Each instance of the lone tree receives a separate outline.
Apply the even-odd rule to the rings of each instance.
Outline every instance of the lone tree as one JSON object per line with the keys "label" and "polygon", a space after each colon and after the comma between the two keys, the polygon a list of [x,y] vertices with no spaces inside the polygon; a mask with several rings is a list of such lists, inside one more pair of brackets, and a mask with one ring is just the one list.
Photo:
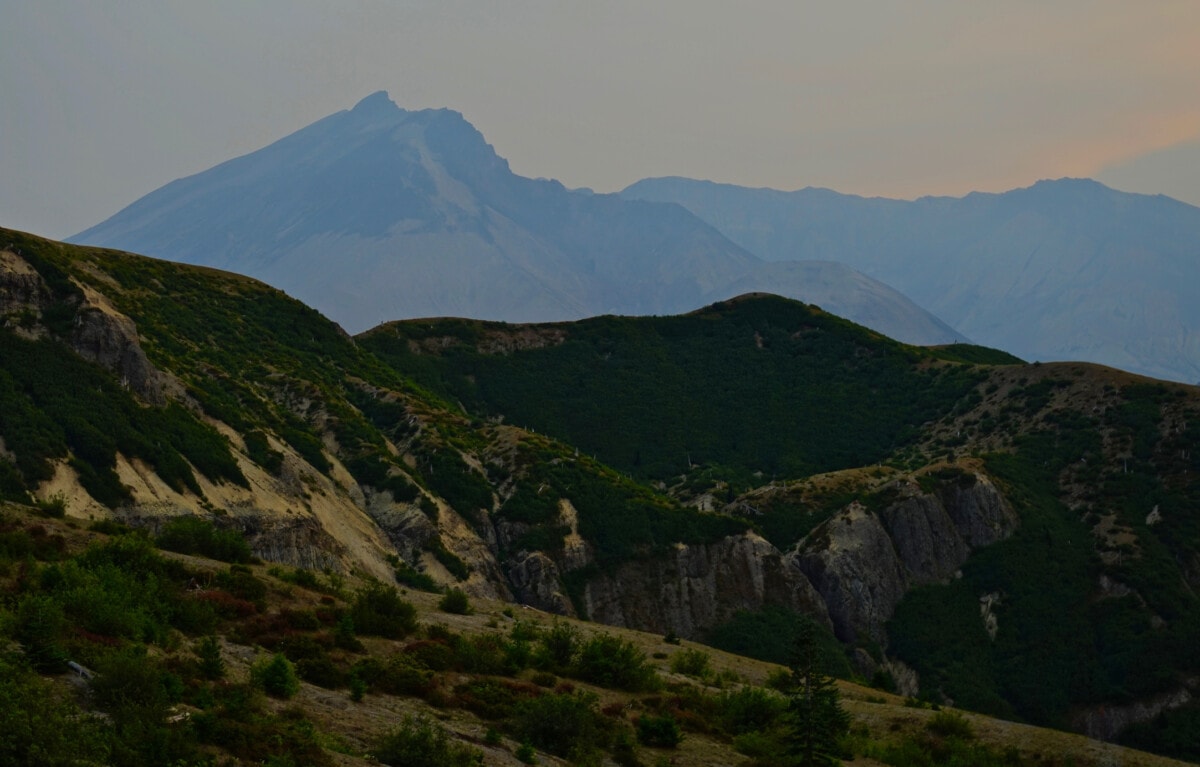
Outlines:
{"label": "lone tree", "polygon": [[793,648],[790,667],[792,673],[788,705],[786,740],[789,752],[802,767],[823,767],[836,764],[839,751],[837,740],[849,730],[849,716],[840,705],[840,694],[833,679],[820,670],[820,651],[817,641],[817,628],[811,620],[803,620]]}

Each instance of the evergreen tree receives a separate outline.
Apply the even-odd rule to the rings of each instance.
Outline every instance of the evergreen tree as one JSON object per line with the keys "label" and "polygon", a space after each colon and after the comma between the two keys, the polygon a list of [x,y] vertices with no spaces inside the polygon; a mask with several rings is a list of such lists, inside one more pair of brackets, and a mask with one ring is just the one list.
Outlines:
{"label": "evergreen tree", "polygon": [[822,767],[837,763],[838,748],[837,740],[849,730],[849,717],[840,704],[840,694],[833,679],[820,671],[820,652],[816,636],[816,627],[811,620],[804,620],[801,625],[794,647],[790,666],[792,672],[788,707],[786,740],[789,752],[802,767]]}

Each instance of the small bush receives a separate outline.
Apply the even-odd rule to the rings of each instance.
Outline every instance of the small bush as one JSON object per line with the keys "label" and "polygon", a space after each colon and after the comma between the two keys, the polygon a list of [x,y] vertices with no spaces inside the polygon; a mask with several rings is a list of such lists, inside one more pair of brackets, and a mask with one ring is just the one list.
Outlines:
{"label": "small bush", "polygon": [[597,697],[591,693],[563,694],[554,693],[522,701],[517,707],[513,720],[514,729],[520,739],[546,751],[565,758],[575,758],[606,744],[608,728],[607,724],[595,708]]}
{"label": "small bush", "polygon": [[736,691],[722,693],[716,700],[718,716],[723,728],[732,735],[736,736],[750,732],[767,730],[782,716],[787,706],[785,699],[778,695],[757,687],[744,687]]}
{"label": "small bush", "polygon": [[581,646],[574,667],[575,674],[581,679],[605,687],[633,691],[644,690],[654,685],[655,671],[648,663],[646,656],[631,643],[608,634],[599,634],[593,636]]}
{"label": "small bush", "polygon": [[659,748],[676,748],[681,741],[683,737],[678,724],[670,714],[657,716],[648,715],[639,717],[636,722],[638,740],[644,745]]}
{"label": "small bush", "polygon": [[346,674],[327,656],[317,656],[296,661],[295,669],[300,678],[312,684],[328,689],[338,689],[346,683]]}
{"label": "small bush", "polygon": [[473,767],[482,760],[482,753],[478,750],[451,740],[444,729],[426,719],[406,717],[400,726],[382,738],[370,753],[381,763],[395,767]]}
{"label": "small bush", "polygon": [[210,636],[201,639],[196,646],[196,654],[199,659],[199,671],[202,678],[210,680],[216,680],[222,678],[225,672],[225,667],[221,652],[220,642],[214,637]]}
{"label": "small bush", "polygon": [[457,588],[450,588],[439,602],[438,607],[441,611],[453,614],[466,615],[472,612],[468,596],[465,592]]}
{"label": "small bush", "polygon": [[710,672],[710,657],[708,653],[694,649],[686,649],[676,653],[671,659],[670,666],[672,672],[703,678]]}
{"label": "small bush", "polygon": [[286,699],[295,695],[299,690],[299,681],[293,664],[283,655],[277,653],[268,660],[261,661],[253,666],[251,670],[251,679],[254,684],[268,694],[274,697]]}
{"label": "small bush", "polygon": [[89,531],[101,533],[107,535],[124,535],[133,532],[132,528],[122,522],[106,519],[92,521],[88,527]]}
{"label": "small bush", "polygon": [[209,558],[231,563],[246,563],[251,560],[252,552],[240,532],[233,530],[219,530],[211,522],[195,517],[186,516],[174,519],[165,526],[156,540],[157,545],[163,549],[179,553],[204,556]]}
{"label": "small bush", "polygon": [[67,509],[67,498],[61,493],[56,493],[45,499],[37,500],[36,505],[41,516],[60,519],[65,517]]}
{"label": "small bush", "polygon": [[573,625],[560,621],[556,621],[549,630],[542,632],[535,655],[539,666],[545,669],[561,672],[567,670],[572,664],[579,649],[580,643],[580,633]]}
{"label": "small bush", "polygon": [[537,763],[535,748],[528,742],[522,742],[513,754],[518,760],[524,764],[532,765]]}
{"label": "small bush", "polygon": [[974,731],[969,721],[960,712],[942,710],[936,713],[928,722],[926,726],[929,732],[947,738],[956,738],[962,740],[969,740],[974,738]]}
{"label": "small bush", "polygon": [[401,638],[415,631],[418,625],[416,611],[413,605],[401,599],[394,588],[378,582],[374,582],[356,592],[349,614],[355,630],[359,635],[372,636],[380,636],[393,639]]}
{"label": "small bush", "polygon": [[430,576],[424,572],[416,569],[410,565],[401,561],[394,569],[394,576],[397,583],[418,590],[435,593],[441,590],[439,584]]}
{"label": "small bush", "polygon": [[267,593],[267,586],[262,580],[258,579],[248,567],[238,564],[232,564],[227,571],[218,573],[214,579],[216,585],[235,597],[253,603],[260,608],[264,605],[264,601]]}
{"label": "small bush", "polygon": [[66,626],[66,621],[61,604],[49,597],[38,595],[25,595],[17,607],[14,636],[21,645],[31,666],[41,672],[57,672],[65,668],[67,656],[62,645],[62,639]]}

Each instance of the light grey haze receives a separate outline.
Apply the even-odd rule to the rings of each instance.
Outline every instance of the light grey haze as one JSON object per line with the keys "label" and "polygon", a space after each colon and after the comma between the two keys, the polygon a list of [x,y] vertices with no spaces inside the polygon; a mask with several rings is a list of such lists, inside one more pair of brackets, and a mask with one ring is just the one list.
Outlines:
{"label": "light grey haze", "polygon": [[1011,189],[1042,178],[1095,176],[1129,191],[1162,192],[1200,204],[1200,173],[1180,174],[1180,157],[1195,159],[1199,139],[1200,3],[1184,0],[1072,0],[993,3],[956,0],[726,3],[697,0],[566,2],[560,0],[361,2],[262,0],[76,2],[0,0],[0,224],[59,238],[96,223],[152,189],[256,148],[382,88],[405,109],[446,106],[461,111],[511,161],[514,172],[612,192],[646,176],[679,175],[786,189],[820,185],[849,193],[903,197]]}

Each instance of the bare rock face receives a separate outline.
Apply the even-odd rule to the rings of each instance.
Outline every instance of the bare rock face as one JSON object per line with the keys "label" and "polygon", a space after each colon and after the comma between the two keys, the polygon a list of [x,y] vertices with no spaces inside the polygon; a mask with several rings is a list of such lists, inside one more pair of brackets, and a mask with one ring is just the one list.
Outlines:
{"label": "bare rock face", "polygon": [[914,492],[915,486],[903,485],[900,499],[875,514],[855,502],[813,531],[787,556],[794,566],[807,576],[825,603],[837,638],[852,644],[866,638],[886,645],[884,626],[907,591],[913,586],[944,581],[954,576],[972,550],[1010,536],[1020,521],[992,483],[981,475],[968,474],[932,493]]}
{"label": "bare rock face", "polygon": [[[1105,705],[1087,709],[1076,714],[1072,719],[1072,728],[1095,740],[1112,741],[1126,728],[1133,724],[1152,720],[1162,712],[1184,706],[1194,699],[1193,692],[1185,686],[1124,705]],[[1200,679],[1192,679],[1187,681],[1193,689],[1200,687]]]}
{"label": "bare rock face", "polygon": [[76,314],[76,320],[70,341],[71,346],[81,357],[97,363],[114,373],[145,401],[158,405],[165,404],[164,377],[149,361],[140,345],[136,327],[131,319],[108,306],[107,301],[93,291],[85,290],[86,301]]}
{"label": "bare rock face", "polygon": [[860,504],[854,503],[819,527],[801,542],[791,558],[794,567],[808,577],[825,603],[837,639],[854,644],[865,637],[884,644],[883,624],[890,618],[908,586],[908,578],[890,537],[877,516],[867,511]]}
{"label": "bare rock face", "polygon": [[921,495],[897,503],[883,510],[879,516],[905,572],[907,581],[914,584],[940,581],[950,577],[969,554],[970,548],[959,534],[948,512],[936,496]]}
{"label": "bare rock face", "polygon": [[705,630],[725,622],[740,610],[759,610],[769,604],[776,604],[811,615],[828,625],[828,617],[819,596],[801,572],[789,566],[780,552],[764,539],[751,532],[706,545],[677,545],[672,554],[651,560],[624,563],[613,572],[600,575],[588,581],[583,594],[583,602],[590,619],[603,623],[657,632],[672,631],[683,637],[697,637]]}
{"label": "bare rock face", "polygon": [[1019,517],[987,477],[980,474],[973,474],[961,481],[946,486],[939,494],[940,501],[965,543],[972,549],[988,545],[1007,538],[1014,532],[1019,524]]}
{"label": "bare rock face", "polygon": [[[75,320],[69,341],[74,351],[84,358],[97,363],[114,373],[144,400],[152,404],[161,405],[166,401],[164,393],[165,376],[150,363],[140,345],[136,327],[131,319],[115,310],[103,296],[90,288],[83,287],[84,302],[76,309]],[[37,319],[54,301],[50,290],[36,269],[15,252],[0,250],[0,316],[6,322],[24,322],[22,315]]]}
{"label": "bare rock face", "polygon": [[51,298],[48,288],[36,270],[17,254],[7,250],[0,250],[0,317],[18,315],[24,312],[36,312],[48,304]]}
{"label": "bare rock face", "polygon": [[506,563],[506,571],[514,597],[520,602],[548,612],[575,617],[576,613],[568,596],[562,589],[559,568],[553,559],[544,553],[536,552],[521,552]]}
{"label": "bare rock face", "polygon": [[365,493],[365,510],[384,533],[401,558],[410,564],[418,561],[422,550],[426,543],[439,536],[437,525],[415,504],[399,504],[394,501],[390,492],[369,492]]}

